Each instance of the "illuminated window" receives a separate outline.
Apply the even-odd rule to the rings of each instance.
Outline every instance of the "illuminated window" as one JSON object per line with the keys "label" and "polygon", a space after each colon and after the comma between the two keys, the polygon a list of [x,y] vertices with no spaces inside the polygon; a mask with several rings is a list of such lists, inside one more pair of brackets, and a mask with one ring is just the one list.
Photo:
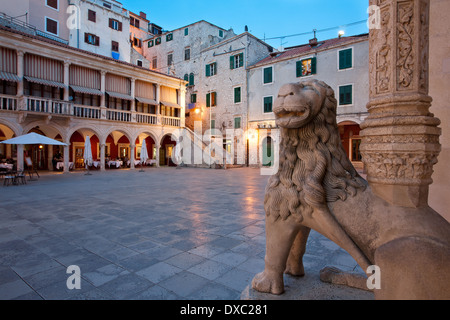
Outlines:
{"label": "illuminated window", "polygon": [[315,57],[311,58],[310,58],[299,61],[297,61],[296,68],[296,76],[298,77],[302,77],[311,75],[316,74],[316,58]]}

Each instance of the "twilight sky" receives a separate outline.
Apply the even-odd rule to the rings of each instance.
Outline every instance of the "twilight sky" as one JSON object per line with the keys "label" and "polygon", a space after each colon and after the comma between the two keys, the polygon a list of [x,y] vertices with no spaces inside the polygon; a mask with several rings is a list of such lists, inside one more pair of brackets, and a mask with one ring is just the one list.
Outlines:
{"label": "twilight sky", "polygon": [[[367,24],[362,20],[368,19],[368,0],[234,0],[221,1],[185,0],[156,1],[152,0],[118,0],[127,9],[137,14],[141,11],[145,12],[149,20],[166,30],[173,30],[201,20],[205,20],[225,29],[233,28],[236,34],[243,33],[247,24],[250,33],[276,48],[282,46],[287,47],[307,43],[309,39],[313,37],[312,29],[317,29],[317,39],[322,40],[337,37],[339,30],[344,30],[346,35],[354,35],[368,32]],[[324,29],[331,29],[327,31],[320,31]]]}

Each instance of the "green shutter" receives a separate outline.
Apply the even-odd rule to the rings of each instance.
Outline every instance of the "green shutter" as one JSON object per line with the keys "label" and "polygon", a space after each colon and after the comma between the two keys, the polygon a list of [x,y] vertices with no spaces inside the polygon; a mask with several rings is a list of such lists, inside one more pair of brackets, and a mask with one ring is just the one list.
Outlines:
{"label": "green shutter", "polygon": [[301,77],[302,75],[302,65],[301,61],[297,61],[296,64],[296,77]]}
{"label": "green shutter", "polygon": [[206,98],[206,107],[210,107],[211,104],[210,101],[211,94],[209,93],[207,93]]}
{"label": "green shutter", "polygon": [[210,77],[211,75],[211,69],[209,64],[207,64],[206,67],[206,77]]}
{"label": "green shutter", "polygon": [[244,60],[244,55],[245,54],[241,53],[239,55],[240,58],[239,63],[239,67],[242,67],[244,63],[243,64]]}
{"label": "green shutter", "polygon": [[350,68],[352,68],[352,50],[351,48],[349,49],[339,51],[339,68],[340,70]]}
{"label": "green shutter", "polygon": [[189,81],[189,76],[190,75],[186,74],[185,73],[184,78],[185,81]]}
{"label": "green shutter", "polygon": [[189,76],[189,84],[190,86],[194,86],[195,85],[194,80],[194,75],[192,72]]}
{"label": "green shutter", "polygon": [[241,128],[241,119],[242,118],[238,117],[234,119],[234,128],[237,129]]}
{"label": "green shutter", "polygon": [[272,74],[273,68],[271,67],[269,67],[264,69],[263,82],[264,84],[271,83],[272,83],[273,79]]}
{"label": "green shutter", "polygon": [[148,48],[153,47],[154,43],[154,40],[150,40],[148,43]]}
{"label": "green shutter", "polygon": [[352,104],[352,85],[345,85],[347,86],[343,86],[339,87],[339,104],[342,105],[347,105]]}
{"label": "green shutter", "polygon": [[240,87],[236,87],[235,89],[234,87],[234,103],[240,103],[241,101],[241,89]]}
{"label": "green shutter", "polygon": [[184,30],[184,34],[186,37],[189,33],[189,30],[190,29],[186,28]]}
{"label": "green shutter", "polygon": [[314,57],[312,58],[311,59],[311,74],[316,74],[317,72],[317,59],[318,58]]}
{"label": "green shutter", "polygon": [[268,113],[272,112],[272,108],[273,98],[271,97],[265,97],[264,100],[264,113]]}
{"label": "green shutter", "polygon": [[234,56],[230,56],[230,69],[234,69]]}

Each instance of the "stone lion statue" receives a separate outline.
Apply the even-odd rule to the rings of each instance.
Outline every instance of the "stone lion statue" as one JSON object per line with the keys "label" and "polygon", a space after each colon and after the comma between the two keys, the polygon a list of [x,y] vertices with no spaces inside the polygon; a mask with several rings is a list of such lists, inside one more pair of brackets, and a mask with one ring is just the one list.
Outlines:
{"label": "stone lion statue", "polygon": [[[369,266],[378,265],[381,275],[381,288],[373,290],[377,299],[450,299],[450,224],[430,207],[410,208],[393,206],[373,194],[369,185],[355,170],[343,149],[336,121],[336,101],[333,90],[322,81],[312,80],[299,83],[287,84],[281,88],[274,105],[275,120],[281,131],[279,166],[278,172],[270,178],[267,185],[264,204],[266,213],[266,246],[265,269],[253,278],[252,287],[257,291],[281,295],[284,291],[283,272],[297,277],[305,275],[302,260],[310,230],[314,229],[340,246],[352,256],[365,272]],[[361,287],[367,285],[351,275],[332,268],[325,268],[321,273],[321,280]]]}

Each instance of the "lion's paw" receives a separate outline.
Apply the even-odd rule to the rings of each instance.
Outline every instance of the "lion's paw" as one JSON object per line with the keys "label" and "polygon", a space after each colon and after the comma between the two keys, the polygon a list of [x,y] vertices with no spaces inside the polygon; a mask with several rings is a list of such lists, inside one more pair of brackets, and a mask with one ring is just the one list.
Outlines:
{"label": "lion's paw", "polygon": [[281,280],[279,276],[275,277],[271,276],[269,276],[265,271],[258,274],[253,278],[252,283],[252,287],[257,291],[265,293],[269,293],[273,294],[278,295],[282,294],[284,291],[284,287],[283,278],[281,274]]}

